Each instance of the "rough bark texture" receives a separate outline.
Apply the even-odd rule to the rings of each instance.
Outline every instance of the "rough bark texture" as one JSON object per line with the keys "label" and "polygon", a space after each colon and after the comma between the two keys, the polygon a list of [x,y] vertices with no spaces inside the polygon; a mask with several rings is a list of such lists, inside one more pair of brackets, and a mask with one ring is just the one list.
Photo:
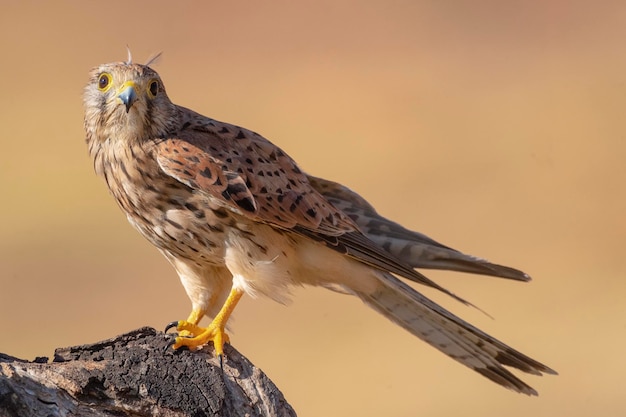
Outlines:
{"label": "rough bark texture", "polygon": [[52,363],[43,357],[31,362],[0,354],[0,416],[20,417],[79,416],[85,417],[96,416],[182,416],[296,416],[295,412],[267,376],[229,345],[225,346],[226,359],[222,371],[211,349],[206,348],[198,352],[174,351],[167,346],[172,337],[150,328],[142,328],[115,338],[89,345],[57,349]]}

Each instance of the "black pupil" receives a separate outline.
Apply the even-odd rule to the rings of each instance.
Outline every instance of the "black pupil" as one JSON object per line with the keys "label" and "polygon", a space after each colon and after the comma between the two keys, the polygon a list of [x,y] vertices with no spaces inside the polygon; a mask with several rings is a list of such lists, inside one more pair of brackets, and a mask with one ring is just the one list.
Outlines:
{"label": "black pupil", "polygon": [[150,93],[154,96],[156,96],[158,92],[158,83],[155,81],[154,81],[149,85]]}
{"label": "black pupil", "polygon": [[101,88],[105,88],[108,84],[108,77],[107,77],[103,75],[99,79],[99,87]]}

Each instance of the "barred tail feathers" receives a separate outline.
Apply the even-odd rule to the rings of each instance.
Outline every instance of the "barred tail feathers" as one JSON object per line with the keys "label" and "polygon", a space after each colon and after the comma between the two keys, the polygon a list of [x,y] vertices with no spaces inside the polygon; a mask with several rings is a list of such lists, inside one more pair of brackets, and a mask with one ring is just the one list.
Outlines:
{"label": "barred tail feathers", "polygon": [[503,365],[513,367],[528,373],[537,375],[557,373],[553,370],[490,336],[446,310],[390,274],[381,272],[378,277],[378,282],[372,292],[372,286],[366,291],[352,291],[369,306],[402,327],[452,358],[474,370],[493,381],[511,390],[528,395],[538,395],[535,390],[510,372]]}

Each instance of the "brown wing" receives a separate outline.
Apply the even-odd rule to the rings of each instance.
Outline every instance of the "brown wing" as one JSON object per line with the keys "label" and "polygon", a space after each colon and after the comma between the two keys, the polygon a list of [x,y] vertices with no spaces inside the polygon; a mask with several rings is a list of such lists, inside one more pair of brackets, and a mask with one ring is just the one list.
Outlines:
{"label": "brown wing", "polygon": [[164,172],[190,187],[204,192],[217,203],[251,219],[285,229],[324,243],[331,248],[378,269],[391,272],[420,283],[436,288],[464,303],[470,304],[435,283],[366,237],[352,220],[332,204],[310,184],[307,176],[287,154],[261,136],[246,129],[207,118],[189,110],[181,108],[185,119],[176,138],[162,139],[156,145],[157,161]]}
{"label": "brown wing", "polygon": [[259,221],[290,229],[296,226],[330,235],[340,235],[357,229],[355,224],[309,185],[306,175],[301,171],[293,160],[280,149],[259,135],[246,129],[209,119],[185,109],[189,117],[176,137],[157,142],[157,159],[163,171],[194,189],[202,190],[221,204],[239,213]]}
{"label": "brown wing", "polygon": [[486,260],[462,253],[452,248],[445,246],[423,234],[409,230],[398,224],[380,215],[368,202],[355,192],[340,184],[320,178],[309,176],[309,183],[331,203],[351,218],[368,238],[395,256],[414,268],[445,269],[478,274],[495,276],[522,281],[529,281],[530,277],[522,271],[502,265],[494,264]]}

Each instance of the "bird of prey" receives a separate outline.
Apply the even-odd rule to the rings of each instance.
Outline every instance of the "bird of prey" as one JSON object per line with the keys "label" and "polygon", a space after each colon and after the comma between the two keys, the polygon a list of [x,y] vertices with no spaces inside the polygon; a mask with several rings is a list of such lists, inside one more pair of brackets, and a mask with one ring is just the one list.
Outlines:
{"label": "bird of prey", "polygon": [[[167,258],[176,270],[193,306],[189,318],[174,323],[178,334],[173,343],[174,350],[186,345],[191,351],[211,342],[221,361],[224,343],[229,342],[224,326],[243,294],[266,296],[280,302],[287,301],[290,286],[321,286],[360,298],[368,306],[452,358],[508,389],[534,396],[536,391],[504,367],[512,367],[534,375],[555,374],[552,369],[495,339],[451,313],[402,281],[399,277],[442,291],[462,302],[467,303],[414,269],[435,268],[496,276],[521,281],[531,280],[524,272],[463,254],[384,218],[360,195],[339,184],[305,174],[288,154],[252,130],[214,120],[172,102],[158,73],[149,66],[133,63],[129,55],[128,61],[101,65],[92,70],[84,94],[86,140],[96,173],[102,177],[131,224]],[[204,315],[213,319],[207,328],[198,326]]]}

